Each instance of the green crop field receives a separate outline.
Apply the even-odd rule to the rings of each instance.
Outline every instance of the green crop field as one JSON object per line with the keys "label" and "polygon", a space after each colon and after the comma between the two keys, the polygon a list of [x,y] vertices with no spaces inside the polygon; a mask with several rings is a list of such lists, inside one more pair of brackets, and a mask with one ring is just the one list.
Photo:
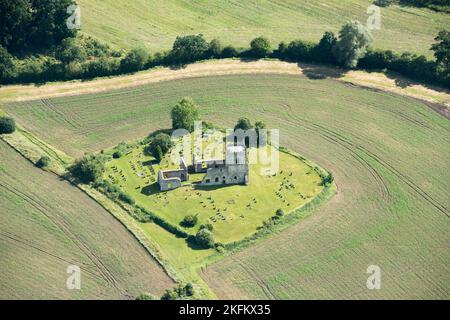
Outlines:
{"label": "green crop field", "polygon": [[[240,116],[248,116],[252,121],[264,120],[270,128],[280,128],[280,143],[310,159],[334,175],[338,191],[335,197],[318,210],[289,228],[201,270],[202,277],[218,297],[229,298],[448,298],[450,286],[448,239],[450,227],[450,174],[448,170],[450,125],[448,120],[417,100],[389,93],[361,88],[330,79],[313,79],[300,75],[271,75],[256,74],[203,77],[176,80],[94,94],[6,104],[4,110],[15,117],[20,124],[38,137],[70,155],[80,156],[84,152],[113,147],[120,142],[138,139],[155,130],[170,127],[169,109],[184,96],[190,96],[200,105],[203,119],[231,127]],[[182,240],[157,231],[157,227],[150,224],[143,226],[147,235],[155,238],[162,251],[167,244],[169,259],[178,267],[193,272],[191,263],[200,266],[210,257],[210,252],[177,248]],[[382,271],[382,290],[368,290],[366,286],[368,265],[378,265]],[[177,262],[178,257],[185,259]]]}
{"label": "green crop field", "polygon": [[[204,34],[207,39],[217,38],[228,44],[246,47],[251,39],[264,34],[276,45],[281,41],[290,41],[297,38],[318,41],[326,30],[337,32],[342,24],[351,19],[356,19],[365,23],[368,17],[367,9],[373,0],[329,0],[325,1],[293,0],[263,0],[259,1],[199,0],[195,1],[177,0],[160,1],[156,0],[77,0],[81,7],[82,31],[117,47],[128,48],[143,44],[153,51],[170,48],[176,36],[187,34]],[[411,51],[431,56],[429,49],[437,32],[450,24],[450,17],[442,13],[437,13],[430,10],[406,7],[394,6],[381,9],[381,30],[373,30],[375,41],[374,46],[397,51]]]}
{"label": "green crop field", "polygon": [[[2,271],[0,277],[0,299],[130,299],[143,292],[150,292],[156,295],[161,294],[164,289],[173,285],[172,281],[137,241],[113,217],[94,201],[68,183],[62,181],[56,176],[37,169],[15,152],[11,147],[0,141],[0,267]],[[81,269],[81,290],[68,290],[66,286],[67,274],[66,270],[69,265],[78,265]]]}
{"label": "green crop field", "polygon": [[311,200],[323,189],[319,174],[314,170],[314,166],[284,152],[279,153],[280,168],[277,174],[267,176],[264,172],[266,167],[260,163],[250,165],[249,185],[234,185],[223,187],[202,188],[195,184],[200,182],[205,174],[189,174],[189,180],[180,188],[164,192],[160,192],[157,180],[158,170],[177,169],[177,165],[172,162],[170,152],[158,165],[153,157],[144,155],[143,146],[138,146],[128,154],[108,162],[104,178],[118,185],[124,191],[130,195],[141,205],[156,213],[175,226],[179,225],[186,215],[197,215],[199,219],[195,228],[185,228],[188,233],[195,234],[201,224],[213,223],[216,241],[227,243],[239,240],[254,233],[264,222],[274,216],[277,209],[283,209],[285,213],[290,213]]}

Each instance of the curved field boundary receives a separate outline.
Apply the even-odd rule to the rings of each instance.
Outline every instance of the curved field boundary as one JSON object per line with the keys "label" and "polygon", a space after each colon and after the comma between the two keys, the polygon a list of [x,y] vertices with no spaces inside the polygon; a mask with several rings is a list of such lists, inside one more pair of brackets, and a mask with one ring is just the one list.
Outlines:
{"label": "curved field boundary", "polygon": [[157,68],[129,75],[107,78],[101,78],[90,81],[76,81],[51,83],[40,86],[34,85],[14,85],[0,87],[0,102],[26,101],[31,100],[103,92],[111,90],[131,87],[154,83],[179,79],[219,75],[248,74],[278,74],[305,75],[312,79],[318,79],[329,78],[362,86],[395,93],[438,104],[434,109],[448,118],[450,117],[450,94],[448,90],[436,87],[426,86],[396,75],[377,72],[349,71],[337,68],[307,64],[301,64],[291,63],[274,60],[243,61],[235,59],[226,59],[222,60],[208,61],[188,65],[183,68],[174,69],[170,68]]}

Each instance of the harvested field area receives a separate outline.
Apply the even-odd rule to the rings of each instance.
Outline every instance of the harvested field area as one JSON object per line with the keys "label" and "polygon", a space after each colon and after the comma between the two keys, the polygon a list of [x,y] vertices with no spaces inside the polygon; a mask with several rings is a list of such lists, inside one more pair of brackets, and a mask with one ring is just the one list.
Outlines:
{"label": "harvested field area", "polygon": [[[450,122],[421,102],[395,94],[365,89],[326,79],[311,79],[301,75],[265,75],[260,74],[204,77],[177,80],[95,94],[51,99],[52,109],[41,100],[7,105],[6,111],[18,119],[19,123],[47,142],[73,155],[113,146],[122,141],[137,139],[157,129],[170,127],[169,109],[182,97],[190,96],[201,106],[202,118],[231,127],[239,116],[248,116],[252,121],[264,120],[270,128],[280,128],[280,143],[310,159],[334,175],[339,193],[321,209],[288,229],[204,269],[201,275],[219,298],[274,298],[283,299],[306,298],[448,298],[450,290],[450,254],[448,244],[450,225],[450,193],[448,163],[450,156]],[[382,271],[382,290],[366,290],[367,270],[368,265],[379,265]]]}
{"label": "harvested field area", "polygon": [[[158,295],[173,285],[172,281],[130,233],[106,211],[78,189],[54,175],[35,168],[1,140],[0,143],[0,268],[2,272],[0,276],[0,299],[132,299],[142,292],[148,292]],[[81,269],[81,290],[68,290],[65,285],[68,275],[66,271],[69,265],[78,265]]]}

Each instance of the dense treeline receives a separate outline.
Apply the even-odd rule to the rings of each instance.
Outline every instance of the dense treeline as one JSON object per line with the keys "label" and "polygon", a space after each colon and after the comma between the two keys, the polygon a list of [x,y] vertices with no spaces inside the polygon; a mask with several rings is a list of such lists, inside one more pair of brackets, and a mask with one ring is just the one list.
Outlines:
{"label": "dense treeline", "polygon": [[60,43],[63,39],[76,36],[76,28],[68,29],[66,22],[70,15],[67,11],[70,6],[77,4],[72,0],[0,0],[0,44],[10,52],[15,52],[33,49],[44,49]]}
{"label": "dense treeline", "polygon": [[[346,23],[337,35],[326,31],[319,43],[300,40],[295,40],[288,43],[281,42],[274,51],[267,37],[258,37],[252,40],[248,49],[236,48],[230,45],[224,46],[217,38],[209,42],[201,35],[177,36],[170,51],[151,54],[144,48],[136,48],[125,53],[112,49],[96,40],[86,36],[76,36],[76,30],[69,30],[66,25],[67,14],[67,6],[76,3],[72,0],[19,0],[13,6],[10,1],[0,0],[0,83],[22,83],[55,81],[77,79],[89,79],[97,77],[123,74],[151,68],[155,66],[166,66],[181,65],[207,59],[231,58],[236,57],[244,59],[275,58],[288,61],[321,63],[349,68],[392,70],[419,81],[450,86],[449,58],[450,36],[449,31],[441,31],[436,38],[436,42],[431,48],[435,54],[435,60],[428,60],[426,57],[407,52],[401,54],[388,50],[371,50],[372,37],[369,31],[360,23],[356,21]],[[22,59],[16,58],[22,54],[16,52],[20,49],[33,50],[38,45],[40,50],[45,49],[45,54],[29,55]],[[48,12],[48,21],[41,24],[43,12]],[[440,1],[430,1],[435,4]]]}
{"label": "dense treeline", "polygon": [[450,4],[449,0],[374,0],[374,4],[382,7],[386,7],[393,4],[397,4],[405,6],[411,6],[423,8],[427,8],[436,11],[441,12],[445,12],[450,13]]}

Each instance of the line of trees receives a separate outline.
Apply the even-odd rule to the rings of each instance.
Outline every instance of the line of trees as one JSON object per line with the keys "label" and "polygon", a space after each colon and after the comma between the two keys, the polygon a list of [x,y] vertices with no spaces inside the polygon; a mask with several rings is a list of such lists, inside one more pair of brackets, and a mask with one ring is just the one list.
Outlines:
{"label": "line of trees", "polygon": [[386,7],[393,4],[398,4],[406,6],[423,7],[431,9],[437,11],[450,13],[450,2],[447,0],[374,0],[374,4],[382,7]]}
{"label": "line of trees", "polygon": [[424,56],[407,52],[399,54],[389,50],[371,49],[373,39],[369,31],[359,22],[353,21],[345,24],[336,36],[333,32],[326,32],[318,43],[300,40],[294,40],[289,43],[281,42],[274,51],[270,42],[266,37],[258,37],[252,40],[248,49],[238,49],[232,46],[223,46],[217,38],[207,42],[202,35],[191,35],[177,37],[170,51],[151,54],[144,48],[135,48],[125,54],[114,50],[89,37],[81,36],[74,38],[65,38],[55,48],[51,57],[37,61],[33,59],[20,63],[20,68],[16,66],[15,59],[5,47],[0,46],[0,83],[29,82],[37,82],[80,78],[83,79],[134,72],[158,66],[169,66],[190,63],[201,60],[209,59],[238,57],[244,59],[275,58],[288,61],[321,63],[349,68],[370,69],[383,69],[395,71],[419,81],[450,86],[449,56],[450,31],[441,31],[435,39],[436,43],[431,48],[434,52],[435,60],[429,60]]}

